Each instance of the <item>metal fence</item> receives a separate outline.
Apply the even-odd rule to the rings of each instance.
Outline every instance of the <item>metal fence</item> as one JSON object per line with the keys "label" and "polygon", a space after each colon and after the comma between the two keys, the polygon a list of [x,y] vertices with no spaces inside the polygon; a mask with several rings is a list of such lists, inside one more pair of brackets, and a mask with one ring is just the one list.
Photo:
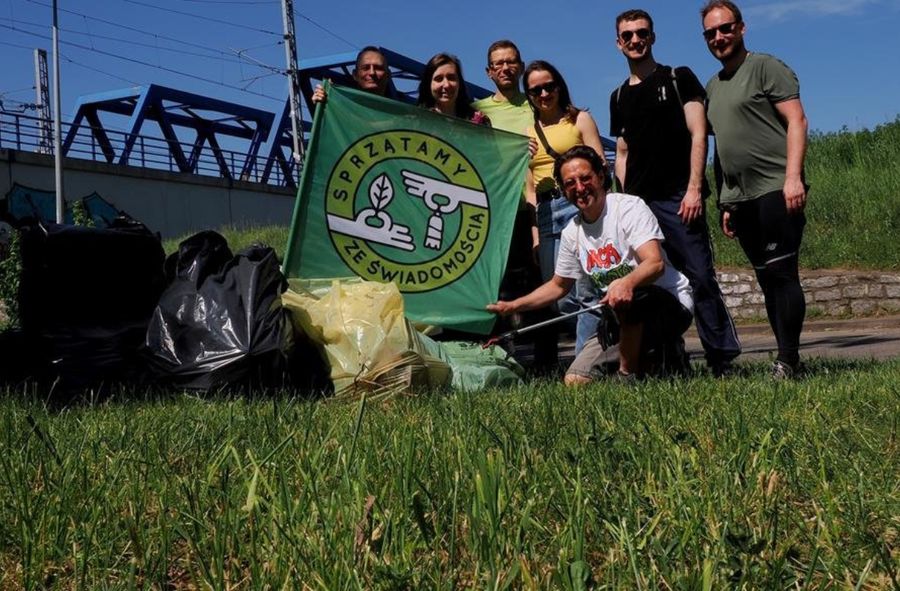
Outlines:
{"label": "metal fence", "polygon": [[[248,154],[223,148],[218,151],[219,157],[206,143],[197,154],[194,144],[179,142],[177,144],[193,166],[188,172],[193,174],[261,183],[268,158],[257,155],[246,167]],[[23,114],[0,111],[0,148],[47,154],[53,154],[52,122],[43,123],[41,119]],[[107,137],[112,151],[106,151],[97,140],[93,129],[83,123],[64,156],[68,157],[117,164],[131,135],[125,132],[105,129],[98,130]],[[171,172],[184,172],[179,168],[172,151],[173,143],[164,138],[136,135],[127,162],[121,164]],[[279,186],[291,185],[285,182],[284,170],[275,162],[265,184]],[[63,139],[68,134],[70,123],[62,122]]]}

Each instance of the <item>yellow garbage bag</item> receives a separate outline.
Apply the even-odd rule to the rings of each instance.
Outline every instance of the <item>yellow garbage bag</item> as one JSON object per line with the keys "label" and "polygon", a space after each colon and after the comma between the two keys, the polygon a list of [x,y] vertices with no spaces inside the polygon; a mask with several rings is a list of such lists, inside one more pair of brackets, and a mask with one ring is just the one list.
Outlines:
{"label": "yellow garbage bag", "polygon": [[296,328],[303,331],[316,345],[321,347],[330,366],[336,396],[356,396],[365,391],[380,394],[412,393],[418,390],[443,387],[451,382],[451,369],[447,363],[429,355],[405,316],[402,296],[395,284],[363,281],[333,281],[327,285],[291,279],[290,288],[282,296],[283,304],[289,312]]}

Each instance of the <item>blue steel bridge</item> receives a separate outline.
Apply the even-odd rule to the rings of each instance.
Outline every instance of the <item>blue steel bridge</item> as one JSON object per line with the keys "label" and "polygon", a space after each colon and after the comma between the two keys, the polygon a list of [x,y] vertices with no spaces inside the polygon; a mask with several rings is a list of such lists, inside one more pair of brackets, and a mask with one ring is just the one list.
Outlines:
{"label": "blue steel bridge", "polygon": [[[300,171],[290,156],[292,147],[289,100],[279,114],[180,90],[152,84],[145,86],[83,96],[78,98],[71,118],[62,124],[63,156],[108,163],[239,180],[284,187],[296,187]],[[52,154],[51,123],[20,113],[0,112],[0,148]],[[356,52],[299,61],[299,83],[307,113],[314,112],[311,97],[315,84],[325,79],[344,85],[351,85]],[[392,72],[388,96],[411,103],[417,100],[416,86],[425,67],[423,63],[382,47]],[[490,90],[468,83],[469,95],[476,99],[492,94]],[[614,143],[604,138],[604,148],[614,152]],[[311,123],[304,121],[303,126],[307,131]]]}
{"label": "blue steel bridge", "polygon": [[[71,118],[62,123],[62,150],[64,156],[114,164],[225,178],[278,186],[296,187],[299,171],[290,155],[292,147],[289,100],[279,114],[177,89],[152,84],[145,86],[82,96],[77,99]],[[52,123],[20,113],[0,112],[0,149],[5,149],[52,154]],[[351,85],[356,52],[300,61],[298,65],[300,90],[308,113],[314,112],[311,97],[315,84],[327,78],[338,84]],[[416,85],[425,67],[422,63],[382,47],[392,72],[388,96],[411,103],[417,100]],[[491,93],[486,89],[469,83],[468,88],[472,97],[481,98]],[[311,123],[304,121],[303,126],[307,131]]]}

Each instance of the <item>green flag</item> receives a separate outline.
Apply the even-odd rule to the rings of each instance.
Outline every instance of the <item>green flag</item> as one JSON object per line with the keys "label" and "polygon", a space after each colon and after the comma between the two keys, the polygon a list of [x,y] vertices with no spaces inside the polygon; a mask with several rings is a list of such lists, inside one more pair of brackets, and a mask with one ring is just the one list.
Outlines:
{"label": "green flag", "polygon": [[489,332],[495,318],[483,308],[495,300],[505,267],[514,220],[521,196],[528,159],[526,138],[348,88],[329,87],[327,102],[318,108],[296,202],[283,270],[289,278],[313,279],[359,277],[367,280],[396,283],[404,297],[407,316],[416,321],[483,334]]}

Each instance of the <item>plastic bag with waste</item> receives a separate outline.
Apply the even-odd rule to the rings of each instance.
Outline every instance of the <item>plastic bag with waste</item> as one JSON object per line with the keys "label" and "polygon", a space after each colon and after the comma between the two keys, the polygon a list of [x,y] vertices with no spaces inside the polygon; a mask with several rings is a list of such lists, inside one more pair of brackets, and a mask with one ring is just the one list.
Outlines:
{"label": "plastic bag with waste", "polygon": [[21,268],[19,296],[19,318],[22,331],[19,355],[28,358],[29,371],[35,378],[53,383],[54,398],[63,400],[86,390],[99,391],[102,386],[113,383],[126,383],[141,379],[143,367],[139,351],[154,308],[165,285],[163,266],[165,255],[159,238],[141,224],[124,224],[106,228],[60,225],[49,223],[23,228],[21,235]]}
{"label": "plastic bag with waste", "polygon": [[458,341],[449,341],[437,342],[422,334],[421,339],[429,354],[446,362],[452,368],[452,388],[468,392],[475,392],[487,389],[515,386],[523,383],[522,377],[526,374],[524,368],[502,348],[495,345],[485,348],[477,343]]}
{"label": "plastic bag with waste", "polygon": [[450,370],[446,363],[429,355],[416,332],[404,316],[403,298],[395,284],[359,281],[307,282],[292,279],[290,288],[283,296],[284,305],[289,310],[296,329],[303,332],[315,343],[321,347],[329,365],[336,396],[354,396],[363,392],[394,394],[441,387],[450,383]]}
{"label": "plastic bag with waste", "polygon": [[208,389],[239,383],[247,383],[257,386],[278,386],[283,384],[293,343],[293,331],[286,312],[281,305],[281,295],[287,285],[274,250],[266,246],[254,245],[233,256],[223,236],[213,232],[201,232],[182,242],[178,250],[166,262],[166,270],[171,282],[161,296],[147,332],[145,344],[151,369],[162,379],[187,388]]}

